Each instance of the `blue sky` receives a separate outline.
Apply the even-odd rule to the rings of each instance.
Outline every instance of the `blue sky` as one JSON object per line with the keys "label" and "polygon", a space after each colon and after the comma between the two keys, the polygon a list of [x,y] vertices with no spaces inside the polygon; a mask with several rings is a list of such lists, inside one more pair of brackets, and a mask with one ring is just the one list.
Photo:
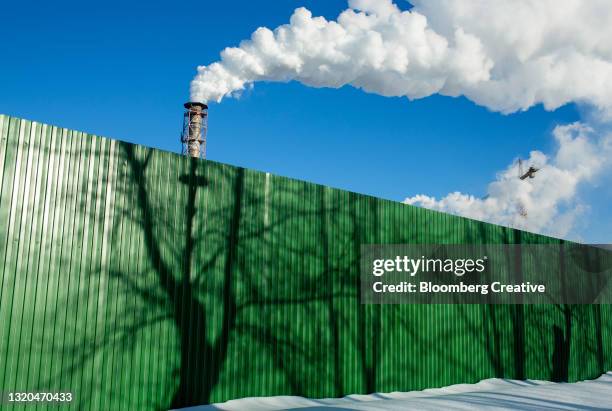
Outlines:
{"label": "blue sky", "polygon": [[[223,47],[235,45],[259,26],[275,27],[286,22],[294,9],[304,5],[315,14],[333,18],[347,6],[344,0],[233,1],[229,2],[149,2],[126,4],[122,2],[10,2],[3,5],[0,33],[3,43],[0,70],[0,112],[172,151],[180,151],[179,136],[182,117],[182,103],[188,99],[189,85],[197,65],[216,61]],[[553,143],[550,134],[555,125],[580,120],[578,109],[571,104],[549,113],[539,106],[524,112],[506,116],[479,107],[465,99],[436,96],[411,102],[403,98],[386,98],[346,87],[338,90],[308,88],[296,83],[282,84],[259,84],[239,99],[227,99],[210,107],[208,157],[214,160],[400,201],[419,192],[439,197],[456,190],[483,196],[488,182],[516,156],[526,157],[531,149],[550,151]],[[593,206],[584,229],[591,241],[609,242],[612,192],[602,188],[585,194]]]}

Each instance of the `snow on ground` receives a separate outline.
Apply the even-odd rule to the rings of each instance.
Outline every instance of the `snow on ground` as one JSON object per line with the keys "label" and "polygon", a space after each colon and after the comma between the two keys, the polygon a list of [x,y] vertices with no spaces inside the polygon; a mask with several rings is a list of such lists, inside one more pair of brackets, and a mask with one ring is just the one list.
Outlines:
{"label": "snow on ground", "polygon": [[528,380],[487,379],[475,384],[460,384],[442,388],[402,393],[398,392],[384,394],[352,395],[336,399],[310,399],[293,396],[257,397],[234,400],[223,403],[182,409],[181,411],[190,411],[237,410],[264,411],[295,409],[312,411],[347,410],[384,410],[531,410],[535,411],[562,410],[574,410],[589,411],[612,410],[612,372],[608,372],[597,379],[575,383],[552,383],[548,381]]}

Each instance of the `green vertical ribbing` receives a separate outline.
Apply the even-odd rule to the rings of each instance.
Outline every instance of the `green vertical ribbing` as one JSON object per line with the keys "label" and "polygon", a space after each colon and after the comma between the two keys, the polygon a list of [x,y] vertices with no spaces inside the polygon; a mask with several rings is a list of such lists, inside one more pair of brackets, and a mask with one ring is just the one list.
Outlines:
{"label": "green vertical ribbing", "polygon": [[38,379],[39,367],[35,366],[38,362],[38,347],[33,346],[30,342],[40,340],[40,318],[37,322],[37,314],[41,311],[34,308],[39,305],[44,305],[45,295],[45,276],[44,264],[41,271],[41,258],[43,258],[43,240],[47,235],[44,225],[45,199],[47,193],[46,174],[48,170],[49,156],[45,153],[48,149],[47,142],[48,135],[46,126],[37,126],[34,131],[33,140],[36,161],[34,166],[36,171],[33,184],[32,201],[32,218],[30,222],[31,229],[30,234],[30,248],[28,258],[28,270],[32,276],[28,290],[29,292],[24,300],[24,318],[22,322],[22,342],[19,355],[23,360],[19,365],[27,370],[20,385],[34,386]]}
{"label": "green vertical ribbing", "polygon": [[[407,305],[377,306],[359,304],[359,252],[361,244],[400,243],[560,244],[558,240],[322,186],[208,161],[198,161],[177,155],[0,115],[0,390],[74,390],[77,408],[103,411],[111,409],[153,410],[221,401],[248,396],[289,395],[328,397],[357,393],[404,391],[475,381],[490,377],[551,379],[565,371],[558,360],[559,329],[569,352],[568,380],[591,378],[612,367],[612,314],[610,306]],[[57,409],[55,405],[12,406],[8,409]]]}

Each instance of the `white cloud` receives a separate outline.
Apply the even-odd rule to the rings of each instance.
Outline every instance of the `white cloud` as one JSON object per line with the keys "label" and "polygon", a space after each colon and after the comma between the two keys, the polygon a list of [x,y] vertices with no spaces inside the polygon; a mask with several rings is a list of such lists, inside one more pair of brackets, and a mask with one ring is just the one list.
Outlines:
{"label": "white cloud", "polygon": [[[410,0],[414,7],[409,11],[402,11],[390,0],[349,0],[348,7],[333,21],[314,16],[305,8],[296,9],[289,22],[273,30],[260,28],[238,46],[227,48],[222,52],[220,61],[199,68],[191,84],[191,100],[208,102],[238,95],[241,91],[259,81],[285,82],[295,80],[308,86],[337,88],[347,85],[385,96],[404,96],[412,99],[423,98],[436,93],[449,96],[463,96],[494,111],[510,113],[541,104],[550,111],[570,102],[575,102],[586,108],[594,123],[612,120],[612,1],[606,0]],[[534,150],[526,163],[543,168],[534,180],[521,181],[517,177],[516,165],[509,166],[488,186],[488,198],[482,199],[460,193],[452,193],[439,200],[423,195],[407,199],[409,203],[519,228],[563,236],[569,233],[577,219],[588,207],[577,198],[579,188],[602,172],[611,153],[610,138],[598,138],[584,122],[555,128],[554,136],[558,144],[558,151],[551,157]],[[528,216],[519,215],[523,207]]]}
{"label": "white cloud", "polygon": [[609,114],[612,110],[612,1],[603,0],[415,0],[413,10],[403,12],[389,0],[350,0],[348,9],[342,12],[334,22],[314,16],[305,8],[296,9],[289,23],[275,29],[259,28],[250,39],[223,51],[219,62],[200,67],[191,85],[192,100],[218,102],[257,81],[298,81],[312,87],[338,87],[349,85],[386,96],[405,96],[415,100],[436,93],[453,96],[464,95],[476,103],[504,113],[524,110],[540,102],[550,111],[568,102],[587,103]]}
{"label": "white cloud", "polygon": [[494,223],[552,235],[565,237],[570,233],[576,222],[576,218],[589,208],[579,200],[579,190],[586,184],[591,182],[609,166],[612,152],[612,135],[599,136],[587,125],[578,122],[568,125],[556,127],[553,132],[557,145],[556,152],[550,157],[539,151],[533,151],[525,163],[540,169],[533,179],[519,180],[516,161],[498,174],[495,180],[489,184],[486,198],[478,198],[471,195],[455,192],[439,199],[423,195],[419,195],[406,199],[405,203]]}

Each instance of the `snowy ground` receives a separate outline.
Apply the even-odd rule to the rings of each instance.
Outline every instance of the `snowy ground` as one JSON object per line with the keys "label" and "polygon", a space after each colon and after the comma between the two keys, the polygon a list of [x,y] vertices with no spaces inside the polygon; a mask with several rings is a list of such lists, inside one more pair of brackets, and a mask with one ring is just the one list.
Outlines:
{"label": "snowy ground", "polygon": [[524,381],[497,379],[488,379],[475,384],[462,384],[436,389],[403,393],[397,392],[385,394],[359,395],[352,395],[339,399],[312,399],[290,396],[247,398],[216,404],[182,409],[182,411],[244,410],[259,411],[283,410],[290,409],[327,411],[332,410],[458,410],[574,410],[589,411],[612,410],[612,372],[608,372],[595,380],[573,383],[552,383],[547,381],[531,380]]}

